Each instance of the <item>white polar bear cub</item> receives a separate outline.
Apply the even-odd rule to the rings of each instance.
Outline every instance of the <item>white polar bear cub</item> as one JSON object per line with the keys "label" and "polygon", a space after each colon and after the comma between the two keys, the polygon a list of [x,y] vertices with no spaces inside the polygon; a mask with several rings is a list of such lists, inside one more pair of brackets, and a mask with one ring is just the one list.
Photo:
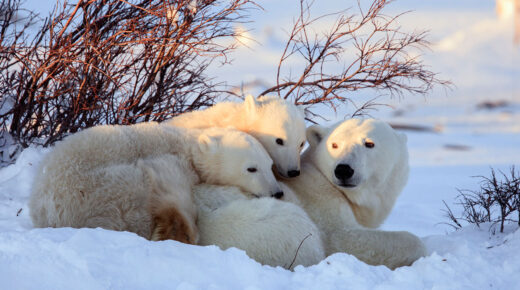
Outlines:
{"label": "white polar bear cub", "polygon": [[216,128],[201,130],[166,127],[152,122],[129,126],[100,126],[88,129],[68,137],[56,145],[53,151],[46,156],[33,185],[33,192],[29,203],[33,224],[37,227],[100,227],[108,229],[134,232],[146,238],[155,240],[172,239],[188,243],[196,243],[198,239],[198,230],[196,226],[197,209],[192,199],[192,186],[200,181],[218,184],[231,184],[258,196],[270,196],[279,194],[281,190],[271,170],[272,160],[256,139],[240,131]]}
{"label": "white polar bear cub", "polygon": [[[223,249],[234,247],[244,250],[249,257],[265,265],[276,266],[292,269],[298,265],[308,266],[316,264],[325,258],[325,254],[319,230],[303,209],[295,204],[271,198],[250,199],[238,188],[230,186],[217,186],[204,184],[194,186],[194,199],[199,208],[198,226],[200,231],[200,245],[216,245]],[[290,196],[285,194],[285,198]]]}
{"label": "white polar bear cub", "polygon": [[189,128],[232,127],[249,134],[259,140],[274,161],[278,174],[284,177],[297,177],[300,173],[300,153],[306,141],[304,115],[302,109],[282,98],[265,96],[256,100],[251,96],[247,96],[244,102],[240,103],[232,102],[222,102],[204,110],[185,113],[163,123],[174,126]]}
{"label": "white polar bear cub", "polygon": [[420,239],[408,232],[389,232],[370,229],[378,227],[387,217],[407,181],[409,169],[405,135],[396,132],[386,123],[372,119],[363,120],[351,119],[328,128],[313,125],[306,131],[310,146],[302,156],[302,173],[300,177],[282,182],[296,194],[306,211],[321,230],[327,255],[339,252],[346,252],[369,264],[376,265],[385,265],[392,269],[400,266],[409,265],[427,253]]}

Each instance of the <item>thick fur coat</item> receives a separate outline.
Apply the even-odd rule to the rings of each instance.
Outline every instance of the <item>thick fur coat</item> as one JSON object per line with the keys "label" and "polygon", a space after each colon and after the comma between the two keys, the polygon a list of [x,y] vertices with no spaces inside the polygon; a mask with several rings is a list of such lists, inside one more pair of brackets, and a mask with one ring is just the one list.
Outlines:
{"label": "thick fur coat", "polygon": [[[160,125],[156,123],[144,123],[131,126],[101,126],[88,129],[68,137],[56,145],[53,151],[46,156],[33,185],[33,190],[29,205],[34,227],[100,227],[108,229],[134,232],[146,238],[155,240],[172,239],[195,244],[198,240],[198,230],[196,225],[197,209],[192,199],[192,187],[200,181],[218,184],[230,184],[259,196],[271,196],[281,191],[271,171],[272,161],[265,150],[253,137],[236,130],[215,128],[202,130],[190,130]],[[256,169],[254,173],[249,172],[250,167]]]}
{"label": "thick fur coat", "polygon": [[255,100],[252,96],[248,96],[243,103],[229,102],[222,102],[204,110],[185,113],[163,123],[167,125],[189,128],[232,127],[249,134],[256,138],[264,147],[274,161],[278,174],[284,177],[294,177],[300,174],[300,153],[306,141],[304,117],[303,110],[291,103],[278,97],[265,97]]}
{"label": "thick fur coat", "polygon": [[200,231],[200,245],[217,245],[223,249],[234,247],[244,250],[251,258],[265,265],[276,266],[292,269],[298,265],[309,266],[318,263],[325,258],[325,254],[319,230],[303,209],[295,204],[271,198],[250,198],[242,191],[236,187],[201,184],[194,187],[194,193],[195,201],[199,207],[199,215],[198,224]]}
{"label": "thick fur coat", "polygon": [[381,121],[370,119],[366,120],[352,119],[327,128],[315,125],[307,129],[307,135],[310,145],[302,157],[302,175],[296,178],[282,181],[298,198],[305,210],[320,229],[323,239],[326,255],[338,252],[346,252],[369,264],[376,265],[385,265],[392,269],[400,266],[409,265],[427,253],[420,239],[408,232],[394,232],[375,230],[389,214],[407,181],[409,169],[405,135],[396,132],[387,124]]}

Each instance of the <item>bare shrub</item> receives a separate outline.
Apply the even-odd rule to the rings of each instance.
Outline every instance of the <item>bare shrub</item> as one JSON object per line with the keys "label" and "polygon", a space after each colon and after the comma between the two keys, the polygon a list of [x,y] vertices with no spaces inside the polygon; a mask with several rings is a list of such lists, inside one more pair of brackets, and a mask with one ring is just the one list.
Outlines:
{"label": "bare shrub", "polygon": [[[242,95],[229,89],[227,84],[213,82],[211,76],[206,75],[207,69],[213,63],[228,64],[240,30],[235,29],[236,24],[248,22],[248,10],[260,7],[252,0],[80,0],[73,4],[61,0],[48,17],[44,19],[20,7],[20,0],[0,0],[0,154],[3,162],[11,162],[22,149],[32,144],[47,146],[69,134],[99,124],[130,124],[146,121],[161,121],[184,112],[210,106],[218,99]],[[315,18],[311,17],[311,2],[301,0],[299,14],[289,35],[276,72],[276,84],[259,94],[276,94],[306,108],[308,120],[313,121],[319,116],[312,109],[314,105],[322,104],[335,110],[338,105],[354,101],[352,92],[369,88],[397,95],[407,92],[426,94],[435,84],[448,85],[425,67],[415,52],[427,48],[426,34],[422,32],[405,33],[396,23],[399,16],[386,16],[383,11],[391,0],[373,0],[367,8],[358,1],[356,11],[348,10]],[[335,20],[325,34],[313,31],[313,24],[326,18]],[[379,104],[369,101],[360,106],[354,114],[361,114]],[[293,73],[288,59],[298,61],[304,68],[299,72]],[[328,66],[332,63],[342,63],[343,69],[338,71]]]}
{"label": "bare shrub", "polygon": [[[276,93],[281,97],[293,99],[296,104],[307,106],[310,121],[317,115],[311,112],[314,105],[325,104],[335,110],[338,104],[352,102],[352,92],[365,89],[372,89],[392,95],[401,95],[405,92],[425,95],[435,85],[449,86],[450,82],[440,79],[423,64],[416,53],[429,47],[425,32],[404,33],[396,21],[403,15],[389,16],[384,13],[385,7],[392,1],[382,0],[375,0],[366,8],[362,7],[361,1],[357,1],[357,11],[353,12],[349,10],[316,17],[311,16],[312,1],[300,0],[300,13],[293,26],[278,65],[276,76],[276,85],[264,90],[260,95]],[[333,21],[332,26],[325,31],[313,30],[313,25],[320,21]],[[354,114],[358,114],[374,106],[381,105],[370,100],[359,107]],[[305,64],[300,71],[295,73],[288,63],[290,59]],[[338,62],[343,68],[339,71],[332,67],[338,67]]]}
{"label": "bare shrub", "polygon": [[501,178],[498,178],[495,169],[491,168],[491,177],[477,176],[480,180],[480,189],[476,191],[470,190],[459,190],[456,204],[462,206],[462,217],[456,217],[448,205],[444,202],[446,209],[446,215],[449,219],[453,227],[458,228],[462,227],[460,220],[479,226],[483,223],[500,224],[500,232],[503,232],[504,226],[507,222],[516,222],[520,227],[520,176],[513,165],[508,174],[500,172]]}
{"label": "bare shrub", "polygon": [[[9,132],[13,139],[24,147],[34,143],[46,146],[60,139],[66,134],[100,124],[131,124],[144,121],[160,121],[177,114],[213,104],[214,98],[220,95],[220,85],[212,83],[210,78],[204,74],[207,67],[214,61],[227,62],[227,53],[235,47],[234,41],[224,41],[235,35],[233,25],[246,20],[247,10],[254,7],[254,2],[247,0],[217,1],[213,0],[79,0],[74,5],[65,1],[59,2],[48,18],[41,19],[29,10],[24,17],[19,0],[1,0],[0,5],[2,13],[0,21],[0,117],[3,131]],[[38,27],[36,33],[31,33],[30,27]]]}

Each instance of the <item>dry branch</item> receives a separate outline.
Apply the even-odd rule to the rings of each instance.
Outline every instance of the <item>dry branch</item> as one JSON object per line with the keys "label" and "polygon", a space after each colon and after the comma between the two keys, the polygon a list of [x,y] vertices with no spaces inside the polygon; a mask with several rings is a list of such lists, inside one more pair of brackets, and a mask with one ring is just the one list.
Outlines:
{"label": "dry branch", "polygon": [[[311,120],[315,115],[308,109],[317,104],[325,104],[335,109],[338,104],[352,101],[352,92],[365,89],[374,89],[392,95],[400,95],[406,92],[424,94],[430,91],[434,85],[450,85],[447,81],[440,80],[437,75],[429,70],[414,53],[429,48],[425,32],[406,33],[398,26],[397,21],[401,15],[391,17],[384,14],[383,9],[392,1],[376,0],[365,10],[359,1],[357,6],[358,12],[353,14],[349,10],[317,17],[311,17],[312,2],[300,0],[300,14],[294,23],[278,65],[276,76],[276,85],[265,90],[259,95],[276,94],[281,97],[293,99],[297,105],[306,105]],[[299,73],[290,73],[292,68],[288,65],[289,59],[305,64]],[[334,19],[332,26],[325,32],[316,30],[317,23]],[[370,108],[374,104],[364,104],[361,108]],[[337,69],[338,63],[342,64],[342,69]],[[361,111],[356,110],[356,115]]]}
{"label": "dry branch", "polygon": [[462,213],[461,217],[456,217],[446,203],[444,203],[446,208],[446,215],[453,224],[450,224],[457,229],[462,227],[460,220],[479,226],[484,223],[500,224],[500,232],[504,232],[504,227],[507,222],[513,222],[520,226],[520,176],[513,165],[508,174],[504,173],[500,171],[501,176],[497,176],[495,171],[492,167],[490,177],[482,176],[477,176],[480,180],[480,189],[476,190],[459,190],[458,203],[462,208]]}
{"label": "dry branch", "polygon": [[[227,55],[235,46],[234,42],[225,40],[235,36],[234,25],[246,21],[248,9],[256,7],[252,1],[246,0],[218,1],[205,0],[79,0],[74,4],[60,2],[47,18],[41,19],[31,12],[22,18],[18,18],[22,11],[19,0],[2,0],[0,22],[0,116],[3,134],[7,131],[15,142],[25,147],[34,143],[46,146],[73,132],[100,124],[131,124],[143,121],[160,121],[180,113],[212,105],[216,97],[220,95],[221,86],[212,82],[205,72],[209,65],[216,61],[227,63]],[[29,27],[38,28],[37,33],[31,33]]]}
{"label": "dry branch", "polygon": [[[228,90],[224,83],[214,83],[205,71],[213,63],[226,64],[236,43],[235,39],[241,31],[235,29],[237,24],[247,22],[248,10],[259,7],[252,0],[78,0],[74,4],[59,0],[50,15],[43,19],[20,7],[20,0],[0,0],[0,160],[14,160],[19,150],[32,144],[49,145],[69,134],[99,124],[131,124],[144,121],[161,121],[181,113],[212,105],[217,99],[240,95],[240,91]],[[276,74],[276,84],[260,94],[275,94],[306,106],[307,119],[313,121],[321,117],[311,109],[320,103],[335,110],[338,105],[350,103],[356,108],[354,115],[362,114],[379,105],[374,99],[357,107],[352,92],[367,89],[373,89],[393,95],[400,95],[406,92],[425,94],[436,84],[447,85],[425,66],[414,53],[427,48],[426,34],[422,32],[406,33],[397,24],[400,15],[392,17],[385,15],[383,11],[390,1],[374,0],[365,8],[358,1],[356,11],[349,10],[311,18],[311,2],[300,0],[300,13],[295,21],[281,56]],[[326,22],[332,19],[332,23],[325,32],[316,29],[317,22]],[[289,62],[301,64],[299,72],[293,74]]]}

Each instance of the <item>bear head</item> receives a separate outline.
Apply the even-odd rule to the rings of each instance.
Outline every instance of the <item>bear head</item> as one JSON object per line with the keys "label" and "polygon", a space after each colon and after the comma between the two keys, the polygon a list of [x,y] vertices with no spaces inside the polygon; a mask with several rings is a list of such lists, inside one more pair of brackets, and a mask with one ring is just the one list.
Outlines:
{"label": "bear head", "polygon": [[377,226],[384,220],[407,182],[409,167],[408,162],[407,139],[406,135],[397,132],[385,122],[373,119],[351,119],[327,128],[316,125],[307,128],[307,137],[310,145],[305,154],[324,176],[354,204],[367,208],[373,208],[380,211],[375,219],[366,221],[364,225],[372,227]]}
{"label": "bear head", "polygon": [[237,130],[226,128],[211,128],[209,129],[204,129],[198,138],[198,144],[199,154],[194,160],[198,169],[201,179],[206,183],[218,185],[235,186],[255,197],[272,197],[281,198],[283,193],[272,172],[273,162],[269,155],[260,143],[253,137],[243,132]]}
{"label": "bear head", "polygon": [[306,138],[304,116],[303,110],[295,105],[285,100],[278,97],[269,97],[265,96],[256,100],[251,96],[247,96],[244,102],[245,110],[249,120],[248,133],[255,137],[265,148],[273,160],[276,168],[276,173],[282,177],[286,178],[297,177],[300,173],[300,154],[305,144]]}

